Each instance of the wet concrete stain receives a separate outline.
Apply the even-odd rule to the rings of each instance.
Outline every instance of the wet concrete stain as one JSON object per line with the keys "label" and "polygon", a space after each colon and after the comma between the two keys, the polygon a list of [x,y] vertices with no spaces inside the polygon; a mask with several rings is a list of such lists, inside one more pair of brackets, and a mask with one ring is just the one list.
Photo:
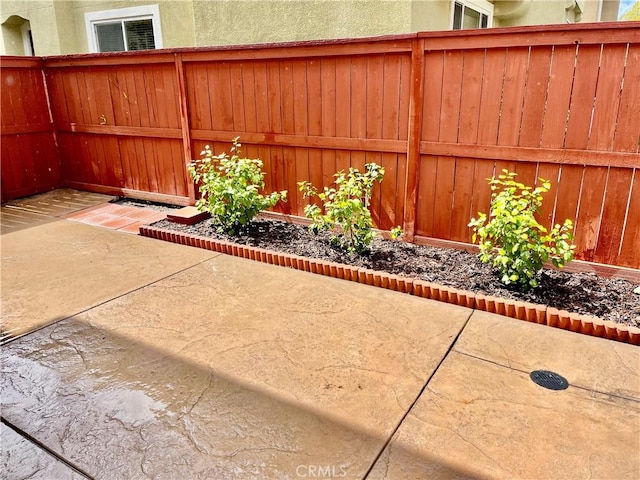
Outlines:
{"label": "wet concrete stain", "polygon": [[261,393],[217,376],[215,372],[193,365],[74,320],[70,319],[44,329],[5,346],[2,353],[2,379],[0,393],[3,400],[3,416],[70,462],[79,465],[95,478],[115,479],[120,478],[293,478],[299,465],[339,465],[347,478],[361,478],[383,443],[383,439],[373,438]]}

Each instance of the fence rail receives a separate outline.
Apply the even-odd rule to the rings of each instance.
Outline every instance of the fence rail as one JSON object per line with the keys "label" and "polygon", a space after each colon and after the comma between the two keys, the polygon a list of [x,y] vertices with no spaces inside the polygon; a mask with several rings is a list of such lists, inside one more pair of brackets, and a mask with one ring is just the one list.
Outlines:
{"label": "fence rail", "polygon": [[[362,40],[313,42],[233,48],[164,50],[154,52],[50,57],[27,62],[13,58],[3,58],[2,82],[3,197],[25,193],[29,176],[17,178],[16,188],[6,188],[20,158],[36,159],[34,142],[20,142],[24,136],[57,139],[57,150],[46,156],[60,168],[48,179],[53,187],[61,181],[69,186],[187,204],[194,202],[194,191],[184,165],[209,143],[217,152],[228,148],[232,137],[240,136],[246,155],[263,159],[268,190],[290,190],[290,201],[277,207],[280,212],[301,216],[305,204],[295,182],[307,179],[318,185],[331,183],[333,172],[374,161],[386,167],[385,181],[375,190],[371,213],[382,230],[401,224],[410,240],[423,243],[435,240],[469,243],[469,217],[489,208],[490,192],[486,179],[504,168],[517,172],[524,183],[534,184],[540,176],[553,182],[539,219],[547,225],[573,218],[579,259],[640,269],[640,92],[640,22],[426,33]],[[19,69],[29,79],[5,93],[5,79]],[[15,113],[6,115],[7,109],[41,113],[25,121]],[[29,81],[37,86],[43,71],[47,83],[28,92]]]}

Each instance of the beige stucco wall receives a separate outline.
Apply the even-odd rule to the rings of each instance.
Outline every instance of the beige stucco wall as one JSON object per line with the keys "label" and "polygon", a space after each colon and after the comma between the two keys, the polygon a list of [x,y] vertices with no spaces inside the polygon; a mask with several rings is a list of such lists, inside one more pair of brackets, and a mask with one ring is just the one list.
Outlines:
{"label": "beige stucco wall", "polygon": [[81,35],[77,35],[79,51],[88,52],[88,44],[84,17],[85,13],[148,5],[159,5],[162,34],[164,48],[181,47],[189,47],[195,45],[193,4],[189,1],[144,0],[140,1],[79,1],[67,2],[73,4],[73,21],[75,25],[81,25]]}
{"label": "beige stucco wall", "polygon": [[[0,3],[0,24],[2,24],[3,49],[0,53],[16,55],[24,55],[24,50],[21,36],[17,34],[15,28],[9,28],[5,22],[15,15],[30,21],[33,37],[34,47],[36,55],[48,55],[60,52],[59,38],[57,34],[55,23],[54,5],[52,0],[40,1],[21,0],[23,1],[3,0]],[[42,32],[36,36],[35,31]]]}
{"label": "beige stucco wall", "polygon": [[[145,0],[139,1],[73,1],[69,0],[27,1],[1,0],[0,5],[0,24],[15,15],[30,20],[36,54],[41,56],[88,52],[88,45],[84,14],[90,12],[156,4],[160,5],[160,18],[164,47],[186,47],[195,45],[193,5],[190,1]],[[0,54],[13,54],[20,55],[24,53],[21,37],[15,38],[15,29],[3,28],[3,41],[0,45]]]}
{"label": "beige stucco wall", "polygon": [[194,1],[196,41],[197,46],[259,43],[283,41],[293,41],[330,38],[360,37],[410,32],[412,28],[412,0],[357,0],[323,1],[315,0],[297,1],[269,0],[237,1]]}
{"label": "beige stucco wall", "polygon": [[[568,21],[572,23],[597,22],[600,0],[520,0],[514,1],[494,0],[494,27],[524,25],[562,24]],[[616,21],[619,0],[603,0],[601,21]],[[502,13],[506,13],[506,17],[501,17]],[[509,15],[513,11],[516,15]]]}
{"label": "beige stucco wall", "polygon": [[[450,29],[452,0],[151,0],[110,1],[106,0],[1,0],[0,5],[0,23],[20,17],[30,20],[36,55],[51,55],[88,52],[88,46],[84,14],[91,12],[155,4],[159,5],[164,48],[256,43],[370,36]],[[563,23],[567,20],[585,22],[597,20],[600,0],[493,0],[495,11],[493,27]],[[22,39],[18,28],[8,28],[4,24],[0,38],[0,54],[24,54]],[[619,0],[603,0],[602,20],[611,21],[617,11]],[[574,17],[577,11],[582,11],[580,19]],[[576,3],[580,9],[573,8]]]}
{"label": "beige stucco wall", "polygon": [[413,32],[428,31],[449,30],[451,27],[452,0],[417,0],[412,3],[411,29],[409,30]]}

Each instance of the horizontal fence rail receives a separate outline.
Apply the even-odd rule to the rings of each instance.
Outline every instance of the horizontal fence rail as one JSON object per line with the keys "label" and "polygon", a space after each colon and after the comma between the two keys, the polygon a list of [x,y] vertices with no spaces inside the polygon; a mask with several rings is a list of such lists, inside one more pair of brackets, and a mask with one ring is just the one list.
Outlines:
{"label": "horizontal fence rail", "polygon": [[[481,31],[434,32],[367,39],[55,57],[31,60],[4,57],[2,72],[3,199],[30,193],[30,183],[52,187],[62,184],[81,189],[122,194],[181,204],[194,203],[195,191],[184,166],[208,144],[218,153],[229,148],[232,137],[240,136],[245,155],[263,159],[268,191],[289,189],[289,202],[275,207],[281,213],[302,216],[305,202],[297,188],[296,182],[308,179],[318,186],[331,184],[334,172],[374,161],[386,168],[385,180],[374,190],[371,209],[377,226],[385,230],[401,224],[408,240],[423,243],[470,243],[469,218],[489,208],[490,192],[486,179],[505,168],[518,173],[518,180],[534,186],[540,176],[553,182],[538,219],[547,226],[573,218],[578,259],[640,269],[640,89],[640,22],[623,23],[512,28]],[[55,167],[47,177],[37,165],[42,158]],[[8,76],[21,76],[13,90],[4,88]]]}

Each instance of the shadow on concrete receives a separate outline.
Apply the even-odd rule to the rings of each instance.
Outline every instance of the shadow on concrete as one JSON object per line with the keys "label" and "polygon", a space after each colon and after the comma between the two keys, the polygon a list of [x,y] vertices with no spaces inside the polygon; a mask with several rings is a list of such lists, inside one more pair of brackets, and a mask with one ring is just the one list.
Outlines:
{"label": "shadow on concrete", "polygon": [[[190,362],[88,324],[76,318],[68,318],[7,343],[2,352],[3,373],[0,394],[3,400],[2,418],[27,434],[67,463],[95,478],[365,478],[389,440],[389,432],[367,432],[355,425],[336,421],[331,414],[247,383],[207,366]],[[427,478],[471,478],[473,472],[394,444],[394,458],[410,463]],[[384,453],[368,478],[387,478]],[[10,458],[2,458],[9,471],[18,474],[22,471]],[[361,395],[376,395],[365,391]]]}

